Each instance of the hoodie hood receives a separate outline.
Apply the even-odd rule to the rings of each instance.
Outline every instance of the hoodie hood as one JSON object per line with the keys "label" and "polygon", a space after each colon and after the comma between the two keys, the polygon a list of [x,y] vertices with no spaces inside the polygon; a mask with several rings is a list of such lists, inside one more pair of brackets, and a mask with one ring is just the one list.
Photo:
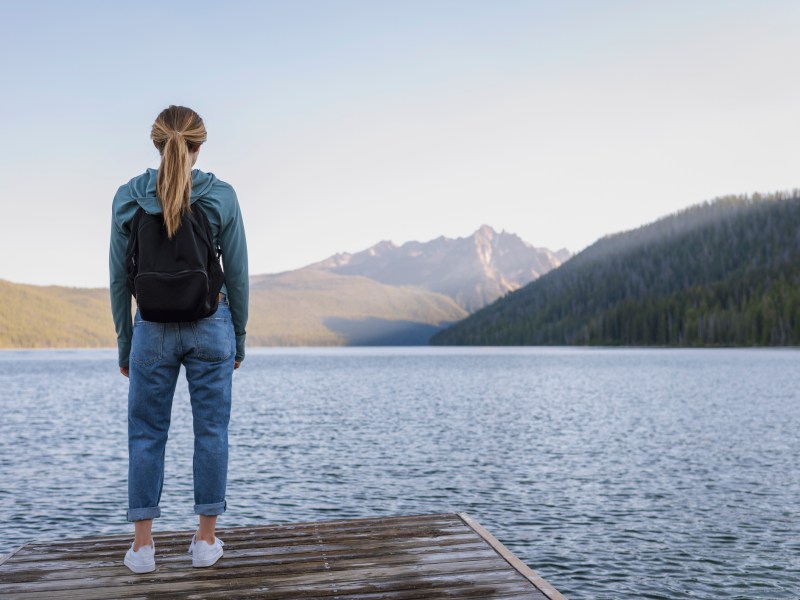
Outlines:
{"label": "hoodie hood", "polygon": [[[127,184],[129,197],[135,200],[148,214],[162,214],[162,208],[156,194],[158,169],[148,168],[145,173],[133,179]],[[192,173],[192,188],[190,198],[190,205],[208,193],[217,179],[213,173],[207,173],[193,168]]]}

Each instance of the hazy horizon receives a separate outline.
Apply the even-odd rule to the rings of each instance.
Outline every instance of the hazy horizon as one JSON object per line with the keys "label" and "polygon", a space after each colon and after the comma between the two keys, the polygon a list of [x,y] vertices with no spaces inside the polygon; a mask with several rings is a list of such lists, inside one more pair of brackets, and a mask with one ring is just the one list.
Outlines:
{"label": "hazy horizon", "polygon": [[0,118],[6,138],[0,149],[0,194],[7,217],[0,222],[1,279],[19,283],[106,287],[110,202],[118,186],[159,162],[148,133],[154,117],[168,104],[190,105],[204,117],[210,135],[196,166],[231,183],[238,192],[248,234],[251,274],[275,273],[298,268],[340,252],[357,252],[386,239],[395,243],[470,236],[481,224],[513,233],[535,246],[576,253],[603,236],[634,228],[694,204],[730,194],[766,193],[800,187],[793,142],[800,127],[794,103],[800,59],[800,5],[785,0],[642,3],[618,0],[561,2],[443,0],[436,2],[231,2],[223,8],[212,2],[144,2],[129,6],[85,0],[69,3],[43,0],[0,4],[0,47],[7,58],[0,65],[7,92],[0,99]]}
{"label": "hazy horizon", "polygon": [[[337,254],[355,254],[366,251],[373,247],[386,242],[392,243],[396,247],[402,247],[405,243],[412,242],[420,242],[425,243],[433,241],[439,237],[428,240],[405,240],[402,242],[396,242],[393,240],[379,240],[365,248],[361,248],[351,251],[345,251],[318,258],[310,262],[291,269],[282,271],[266,272],[262,273],[250,272],[250,277],[257,277],[273,275],[279,275],[291,271],[301,269],[333,257]],[[43,284],[14,281],[0,277],[0,280],[5,280],[15,284],[82,288],[86,287],[91,288],[107,288],[108,284],[96,286],[86,286],[67,284],[41,283]],[[471,232],[465,235],[457,236],[459,238],[466,238],[471,236],[478,232],[478,230],[487,225],[491,228],[498,234],[509,234],[516,235],[515,233],[505,230],[498,230],[492,227],[488,224],[484,223],[477,227]],[[575,254],[567,248],[543,248],[556,253],[567,251],[573,256]],[[534,246],[538,249],[543,249],[539,246]],[[524,243],[528,241],[523,239]]]}

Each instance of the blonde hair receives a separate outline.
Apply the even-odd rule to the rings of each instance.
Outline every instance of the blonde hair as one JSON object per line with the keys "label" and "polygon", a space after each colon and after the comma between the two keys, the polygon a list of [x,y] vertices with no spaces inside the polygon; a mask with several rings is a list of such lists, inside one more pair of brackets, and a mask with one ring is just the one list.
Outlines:
{"label": "blonde hair", "polygon": [[202,119],[196,112],[187,107],[171,105],[159,114],[152,126],[151,139],[161,155],[161,162],[158,170],[156,194],[161,204],[168,237],[172,238],[180,226],[182,216],[190,210],[192,155],[207,138],[207,133]]}

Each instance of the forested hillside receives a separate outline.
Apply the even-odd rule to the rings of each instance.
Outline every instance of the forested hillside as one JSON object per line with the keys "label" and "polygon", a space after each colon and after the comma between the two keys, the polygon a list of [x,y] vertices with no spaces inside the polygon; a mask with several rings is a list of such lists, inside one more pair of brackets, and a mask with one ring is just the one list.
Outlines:
{"label": "forested hillside", "polygon": [[433,333],[445,326],[464,318],[468,313],[445,295],[413,287],[387,285],[365,277],[340,275],[324,271],[298,270],[278,274],[258,275],[251,278],[250,309],[250,320],[248,324],[248,344],[256,346],[402,345],[425,345]]}
{"label": "forested hillside", "polygon": [[605,237],[543,277],[511,293],[433,337],[430,343],[444,345],[649,345],[674,346],[793,345],[800,343],[800,189],[789,193],[726,197],[690,208],[635,230]]}
{"label": "forested hillside", "polygon": [[37,286],[18,284],[0,280],[0,348],[52,348],[75,347],[116,347],[116,336],[111,314],[108,288],[75,288],[56,286]]}

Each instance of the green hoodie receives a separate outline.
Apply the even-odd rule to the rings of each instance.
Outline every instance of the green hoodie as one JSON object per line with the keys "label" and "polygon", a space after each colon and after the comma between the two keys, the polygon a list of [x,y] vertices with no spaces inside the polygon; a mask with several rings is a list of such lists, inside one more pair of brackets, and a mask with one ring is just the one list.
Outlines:
{"label": "green hoodie", "polygon": [[[221,290],[228,296],[236,338],[236,361],[243,361],[245,354],[245,330],[248,317],[248,296],[249,292],[247,246],[242,218],[236,194],[231,185],[218,179],[212,174],[193,169],[190,204],[197,203],[204,211],[212,230],[213,242],[221,248],[226,282]],[[131,294],[126,284],[125,256],[132,218],[140,205],[149,214],[162,214],[162,208],[156,194],[157,169],[151,168],[119,188],[113,200],[109,261],[111,307],[117,334],[120,367],[128,367],[133,327],[131,313]]]}

